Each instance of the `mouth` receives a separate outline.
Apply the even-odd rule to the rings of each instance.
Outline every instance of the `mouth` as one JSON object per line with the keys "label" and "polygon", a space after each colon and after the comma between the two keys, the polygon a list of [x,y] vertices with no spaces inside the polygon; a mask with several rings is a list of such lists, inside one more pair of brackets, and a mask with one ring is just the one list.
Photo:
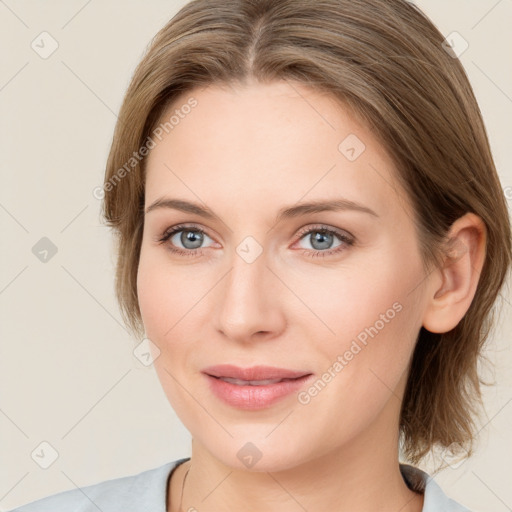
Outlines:
{"label": "mouth", "polygon": [[267,381],[275,381],[270,384],[284,380],[293,380],[311,374],[311,372],[259,365],[247,368],[243,368],[227,364],[209,367],[204,369],[203,373],[216,378],[236,380],[243,381],[252,385],[259,385],[259,383]]}
{"label": "mouth", "polygon": [[251,410],[266,408],[301,389],[305,382],[311,378],[313,373],[305,371],[300,371],[264,366],[256,366],[249,368],[242,368],[231,365],[219,365],[204,369],[202,373],[207,377],[210,388],[214,395],[229,405],[240,409]]}
{"label": "mouth", "polygon": [[238,379],[227,377],[219,377],[211,376],[213,377],[232,384],[242,386],[261,386],[265,385],[274,384],[287,381],[297,380],[297,378],[293,379],[294,378],[273,379],[259,380],[246,380]]}

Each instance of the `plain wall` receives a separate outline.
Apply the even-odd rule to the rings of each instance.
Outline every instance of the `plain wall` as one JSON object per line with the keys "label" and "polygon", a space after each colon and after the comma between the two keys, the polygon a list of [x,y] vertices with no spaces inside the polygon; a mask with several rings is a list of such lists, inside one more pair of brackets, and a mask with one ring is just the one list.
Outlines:
{"label": "plain wall", "polygon": [[[6,510],[57,492],[139,472],[189,454],[190,436],[171,409],[152,367],[144,367],[131,353],[136,344],[123,325],[113,292],[114,260],[110,231],[99,222],[100,203],[93,195],[94,188],[101,185],[117,113],[133,72],[151,38],[186,1],[35,1],[0,2],[0,38],[2,57],[0,72],[0,125],[2,185],[0,189],[0,220],[3,248],[0,269],[1,346],[0,369],[0,510]],[[512,3],[508,0],[422,0],[417,2],[446,36],[456,30],[470,45],[460,58],[468,73],[484,117],[497,167],[508,198],[512,198],[512,146],[510,142],[512,109],[511,23]],[[512,353],[509,333],[512,326],[510,295],[505,288],[500,324],[489,341],[486,353],[496,369],[489,374],[498,384],[484,391],[488,421],[483,422],[477,453],[462,465],[445,469],[435,477],[448,495],[477,512],[512,510],[510,463],[512,456]],[[58,451],[58,459],[47,469],[42,469],[30,456],[45,440]],[[44,236],[51,240],[58,252],[43,263],[31,250]],[[45,30],[59,45],[55,52],[44,60],[31,46],[34,40],[40,51],[52,49],[49,36],[38,36]]]}

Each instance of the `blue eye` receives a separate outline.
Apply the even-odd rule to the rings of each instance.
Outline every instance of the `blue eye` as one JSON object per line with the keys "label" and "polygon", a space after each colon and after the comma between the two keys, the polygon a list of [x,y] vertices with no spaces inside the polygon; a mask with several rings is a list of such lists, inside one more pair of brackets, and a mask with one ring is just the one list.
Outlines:
{"label": "blue eye", "polygon": [[[354,238],[350,235],[323,225],[306,228],[300,232],[299,241],[305,239],[309,236],[310,243],[313,247],[312,250],[303,248],[303,253],[311,257],[324,257],[339,253],[354,244]],[[161,243],[167,243],[170,251],[177,254],[187,256],[193,256],[200,252],[205,248],[201,246],[205,240],[205,237],[211,239],[201,227],[193,225],[176,225],[166,230],[162,236],[157,240]],[[339,239],[339,244],[332,248],[332,244],[335,238]],[[178,242],[182,247],[177,246]]]}
{"label": "blue eye", "polygon": [[[318,226],[312,228],[310,227],[300,232],[300,240],[309,238],[310,243],[313,247],[313,250],[304,249],[304,254],[313,257],[323,257],[338,253],[353,245],[354,241],[353,237],[337,230],[331,229],[326,226]],[[332,249],[332,242],[336,237],[341,242]]]}
{"label": "blue eye", "polygon": [[[167,230],[159,240],[160,243],[172,242],[169,244],[171,252],[189,256],[193,255],[200,249],[205,237],[210,238],[202,229],[196,226],[191,226],[177,225]],[[183,246],[183,248],[177,247],[175,241],[172,240],[177,234],[181,234],[176,237]]]}

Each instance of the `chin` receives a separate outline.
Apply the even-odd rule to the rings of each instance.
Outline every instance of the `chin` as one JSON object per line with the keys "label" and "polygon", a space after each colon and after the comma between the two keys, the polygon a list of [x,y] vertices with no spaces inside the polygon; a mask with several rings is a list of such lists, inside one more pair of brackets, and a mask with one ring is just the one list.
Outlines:
{"label": "chin", "polygon": [[[203,447],[223,464],[235,470],[242,470],[256,472],[276,472],[288,470],[300,466],[316,456],[317,450],[322,448],[313,446],[310,439],[293,438],[284,428],[280,436],[269,434],[275,426],[271,428],[262,425],[259,430],[253,427],[249,429],[245,428],[240,428],[240,435],[228,428],[234,437],[230,437],[226,434],[222,439],[214,438],[206,432],[204,438],[208,441]],[[194,440],[198,438],[193,435]],[[305,445],[308,449],[304,450]]]}

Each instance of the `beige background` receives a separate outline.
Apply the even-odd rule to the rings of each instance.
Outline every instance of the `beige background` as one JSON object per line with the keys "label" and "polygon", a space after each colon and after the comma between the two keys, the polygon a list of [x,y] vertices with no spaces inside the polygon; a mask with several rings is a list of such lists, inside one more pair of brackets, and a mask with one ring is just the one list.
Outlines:
{"label": "beige background", "polygon": [[[131,339],[123,326],[113,292],[113,258],[109,231],[99,223],[99,203],[91,191],[100,184],[118,110],[132,73],[150,39],[186,1],[55,1],[49,2],[0,0],[0,38],[2,57],[0,72],[0,125],[2,186],[0,190],[0,220],[3,248],[0,269],[1,346],[0,369],[0,510],[6,510],[52,493],[142,471],[189,454],[189,436],[167,402],[153,369],[144,367],[131,353],[138,341]],[[512,199],[512,146],[510,142],[512,109],[512,67],[510,63],[512,0],[424,0],[418,2],[446,36],[456,30],[470,45],[460,57],[471,80],[487,126],[495,159],[507,196]],[[509,289],[505,291],[500,325],[490,341],[487,354],[497,367],[492,374],[498,384],[485,392],[488,419],[483,422],[477,455],[462,465],[446,469],[435,477],[449,495],[475,511],[500,512],[512,509],[510,461],[512,457],[512,352],[509,334],[512,323]],[[45,30],[59,43],[56,51],[44,60],[30,45]],[[46,440],[58,453],[58,459],[44,470],[30,456]],[[42,237],[48,237],[59,251],[44,264],[32,252],[32,248]],[[50,36],[45,36],[45,49],[50,48]]]}

